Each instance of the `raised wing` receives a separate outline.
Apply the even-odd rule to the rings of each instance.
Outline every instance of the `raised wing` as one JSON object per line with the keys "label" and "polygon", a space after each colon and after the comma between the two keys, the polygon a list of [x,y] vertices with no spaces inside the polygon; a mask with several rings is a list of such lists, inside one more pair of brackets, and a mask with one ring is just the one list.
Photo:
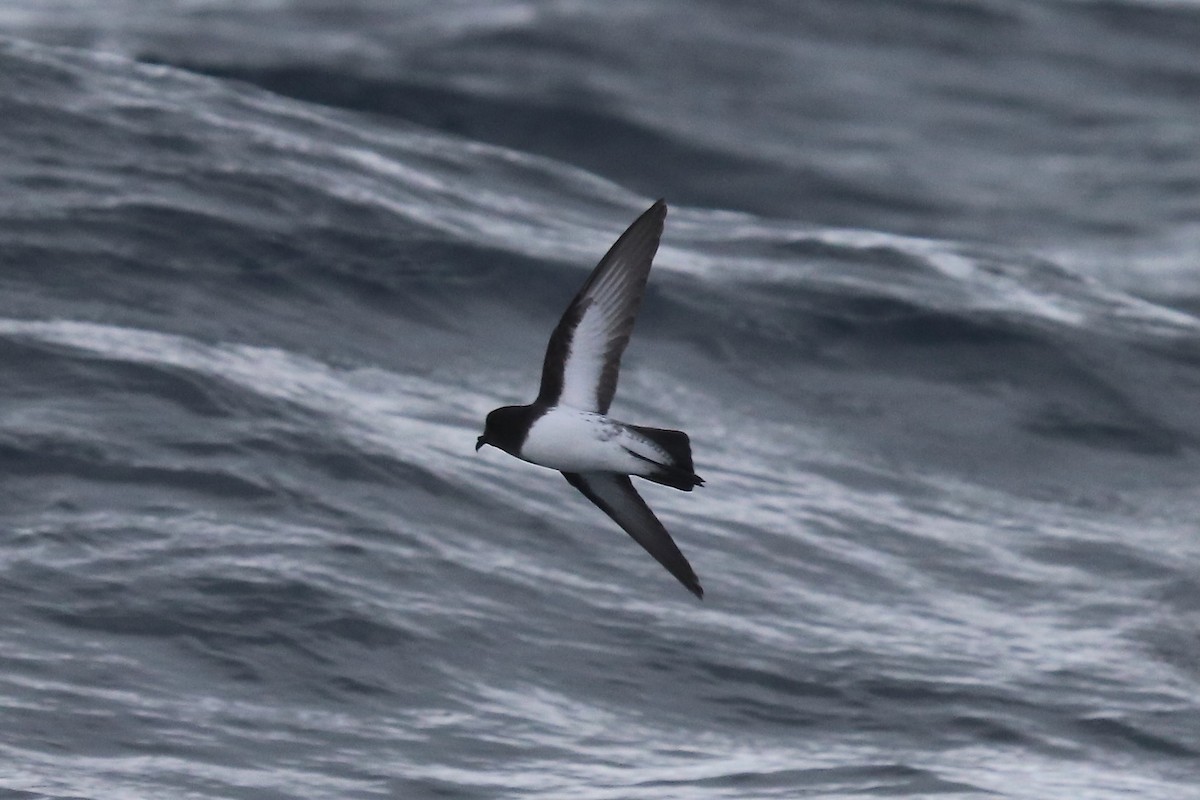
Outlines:
{"label": "raised wing", "polygon": [[616,390],[621,357],[630,337],[642,299],[652,261],[658,247],[667,210],[665,203],[660,199],[638,218],[620,237],[598,264],[564,313],[552,335],[545,356],[538,403],[548,405],[564,405],[606,414]]}
{"label": "raised wing", "polygon": [[695,573],[664,527],[634,488],[628,476],[607,472],[564,473],[566,480],[582,493],[616,522],[679,581],[698,598],[703,599],[703,590]]}

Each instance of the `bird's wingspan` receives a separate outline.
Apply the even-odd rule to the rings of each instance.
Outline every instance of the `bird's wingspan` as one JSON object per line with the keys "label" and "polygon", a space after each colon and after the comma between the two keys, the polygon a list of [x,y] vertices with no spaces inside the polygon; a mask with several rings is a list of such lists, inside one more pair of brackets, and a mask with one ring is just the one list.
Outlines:
{"label": "bird's wingspan", "polygon": [[607,412],[616,390],[621,358],[634,326],[654,256],[658,247],[667,211],[665,203],[659,200],[638,218],[620,237],[600,261],[562,316],[551,337],[545,356],[538,403],[548,405],[566,405],[603,414]]}
{"label": "bird's wingspan", "polygon": [[694,571],[669,534],[634,488],[628,476],[619,474],[602,472],[574,473],[563,472],[564,478],[615,521],[636,541],[698,598],[703,598],[703,590]]}

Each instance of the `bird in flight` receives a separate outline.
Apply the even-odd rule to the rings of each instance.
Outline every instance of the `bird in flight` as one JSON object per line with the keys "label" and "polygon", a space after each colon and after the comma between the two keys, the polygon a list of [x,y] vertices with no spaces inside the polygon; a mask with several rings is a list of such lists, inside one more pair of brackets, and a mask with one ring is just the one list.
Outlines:
{"label": "bird in flight", "polygon": [[617,523],[696,597],[703,598],[703,590],[694,571],[667,531],[630,482],[631,475],[688,492],[704,482],[694,471],[689,437],[685,432],[627,424],[606,415],[616,390],[621,359],[635,323],[668,208],[660,199],[630,225],[603,257],[569,305],[552,334],[545,354],[539,394],[532,404],[497,408],[489,413],[475,451],[489,444],[527,462],[561,471],[567,481]]}

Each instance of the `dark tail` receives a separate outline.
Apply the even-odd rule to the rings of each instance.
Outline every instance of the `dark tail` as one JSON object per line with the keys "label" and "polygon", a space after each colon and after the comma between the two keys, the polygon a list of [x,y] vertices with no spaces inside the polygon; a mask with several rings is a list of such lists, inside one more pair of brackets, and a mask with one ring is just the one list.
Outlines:
{"label": "dark tail", "polygon": [[669,463],[662,463],[636,453],[634,455],[658,467],[652,474],[645,476],[648,480],[685,491],[691,491],[695,486],[704,484],[704,480],[694,473],[689,436],[683,431],[629,425],[629,428],[650,440],[667,454]]}

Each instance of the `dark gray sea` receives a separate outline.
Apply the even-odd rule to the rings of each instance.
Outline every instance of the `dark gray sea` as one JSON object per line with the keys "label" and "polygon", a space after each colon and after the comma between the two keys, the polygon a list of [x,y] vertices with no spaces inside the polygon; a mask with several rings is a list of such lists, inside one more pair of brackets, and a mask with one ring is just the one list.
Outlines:
{"label": "dark gray sea", "polygon": [[[1121,0],[502,1],[272,0],[8,0],[0,6],[0,797],[114,800],[907,798],[1056,800],[1200,798],[1200,3]],[[612,413],[632,423],[688,430],[704,487],[690,494],[638,484],[700,574],[707,596],[698,602],[557,474],[473,445],[489,408],[533,399],[546,340],[570,297],[617,235],[658,196],[671,213]]]}

